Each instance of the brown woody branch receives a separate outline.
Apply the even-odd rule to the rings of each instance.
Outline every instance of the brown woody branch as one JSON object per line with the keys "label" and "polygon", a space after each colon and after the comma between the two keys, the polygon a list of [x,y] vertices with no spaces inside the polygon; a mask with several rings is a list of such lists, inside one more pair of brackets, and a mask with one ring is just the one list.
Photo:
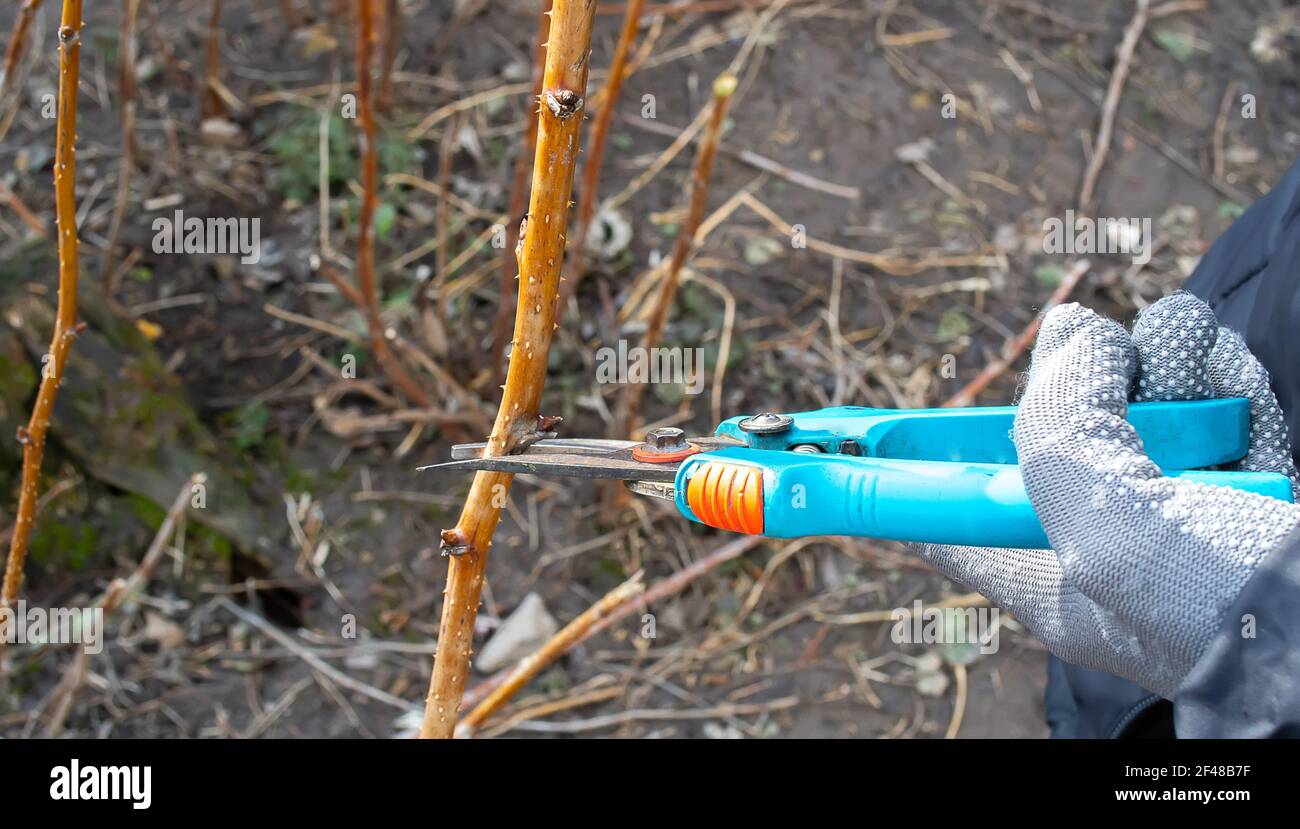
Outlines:
{"label": "brown woody branch", "polygon": [[[64,0],[59,31],[60,53],[56,146],[54,164],[59,282],[57,309],[48,360],[44,363],[41,381],[28,425],[20,429],[18,438],[23,447],[23,464],[19,503],[0,596],[0,606],[11,607],[18,594],[35,515],[44,445],[55,400],[72,341],[81,329],[77,321],[78,245],[76,221],[76,131],[83,0]],[[0,618],[0,657],[4,646],[3,618]]]}
{"label": "brown woody branch", "polygon": [[[558,292],[588,76],[592,25],[596,4],[590,0],[555,0],[552,8],[528,218],[518,246],[520,276],[513,346],[502,402],[485,451],[489,457],[510,454],[551,431],[560,419],[538,415],[554,329]],[[482,471],[476,475],[457,527],[442,533],[444,554],[451,555],[436,655],[420,736],[427,738],[449,738],[453,733],[468,673],[474,626],[491,540],[513,476]]]}
{"label": "brown woody branch", "polygon": [[374,221],[378,203],[378,137],[374,114],[374,100],[371,70],[376,0],[358,0],[359,26],[356,57],[357,65],[357,109],[361,127],[360,141],[363,192],[359,215],[357,274],[362,309],[367,319],[369,346],[384,374],[413,402],[423,408],[432,407],[432,399],[394,354],[389,344],[389,336],[381,319],[375,274]]}

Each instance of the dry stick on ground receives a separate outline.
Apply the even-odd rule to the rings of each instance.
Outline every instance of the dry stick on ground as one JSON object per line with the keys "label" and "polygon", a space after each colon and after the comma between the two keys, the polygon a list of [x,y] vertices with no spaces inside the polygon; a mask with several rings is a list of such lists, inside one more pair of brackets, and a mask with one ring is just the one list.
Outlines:
{"label": "dry stick on ground", "polygon": [[[643,0],[630,0],[627,6],[623,24],[613,57],[602,103],[593,123],[579,191],[579,213],[575,239],[577,255],[580,261],[586,258],[585,245],[589,233],[598,195],[598,187],[606,139],[627,69],[627,60],[637,33]],[[582,275],[581,268],[574,271],[572,282],[562,292],[562,297],[572,296]]]}
{"label": "dry stick on ground", "polygon": [[136,23],[141,0],[124,0],[119,42],[118,80],[122,122],[122,155],[118,177],[116,197],[107,235],[104,255],[101,265],[100,278],[106,298],[112,301],[116,292],[114,253],[129,200],[129,186],[135,162],[135,122],[137,87],[136,69],[137,53]]}
{"label": "dry stick on ground", "polygon": [[213,0],[208,23],[203,88],[201,98],[201,118],[205,120],[215,118],[225,118],[228,108],[217,90],[221,68],[221,34],[222,0]]}
{"label": "dry stick on ground", "polygon": [[956,739],[962,723],[966,707],[968,691],[968,673],[965,665],[958,663],[953,666],[953,671],[956,678],[956,690],[953,714],[945,734],[945,739]]}
{"label": "dry stick on ground", "polygon": [[[193,496],[194,488],[206,483],[206,476],[200,472],[185,481],[167,512],[149,547],[136,568],[128,578],[114,580],[94,607],[101,610],[106,620],[128,598],[147,584],[174,534],[182,512]],[[85,647],[81,647],[65,672],[62,680],[54,693],[54,708],[48,724],[48,736],[57,737],[60,733],[87,672],[90,654]],[[101,637],[104,627],[100,624]]]}
{"label": "dry stick on ground", "polygon": [[378,199],[378,139],[374,113],[371,71],[371,45],[374,38],[374,5],[379,0],[358,0],[359,23],[356,55],[357,87],[357,110],[361,128],[359,139],[361,148],[362,194],[358,223],[357,278],[369,332],[368,343],[378,364],[391,381],[414,403],[424,408],[432,407],[432,399],[394,354],[389,344],[389,338],[381,318],[375,277],[374,223]]}
{"label": "dry stick on ground", "polygon": [[[709,185],[720,136],[730,100],[737,86],[736,76],[725,72],[714,81],[710,115],[692,173],[691,194],[687,215],[676,238],[657,302],[648,327],[642,339],[642,347],[648,351],[658,345],[675,296],[682,268],[694,248],[694,237],[707,205]],[[626,386],[618,408],[618,414],[612,424],[611,437],[629,437],[635,429],[641,400],[646,384],[634,383]]]}
{"label": "dry stick on ground", "polygon": [[1066,301],[1089,269],[1090,263],[1086,260],[1079,260],[1067,271],[1056,289],[1041,310],[1019,335],[1005,344],[998,358],[989,363],[980,374],[942,404],[943,407],[964,407],[973,405],[978,394],[992,382],[1006,372],[1033,343],[1044,315],[1054,307]]}
{"label": "dry stick on ground", "polygon": [[[445,281],[448,276],[448,252],[450,231],[451,201],[444,195],[439,200],[435,209],[436,248],[434,273],[431,279],[432,286],[439,296],[437,316],[443,329],[447,328],[449,321],[448,303],[445,296]],[[437,186],[445,194],[451,190],[451,170],[457,146],[457,139],[461,117],[448,120],[439,143]],[[417,301],[417,307],[423,322],[429,296],[427,288],[420,291]]]}
{"label": "dry stick on ground", "polygon": [[[589,66],[591,33],[596,3],[589,0],[555,0],[552,11],[529,211],[519,245],[519,296],[511,358],[501,405],[484,453],[490,457],[514,453],[553,429],[559,418],[538,416],[549,350],[556,325],[557,298]],[[427,738],[452,737],[468,672],[474,628],[490,543],[513,475],[478,472],[456,528],[442,531],[442,550],[450,557],[438,645],[420,736]]]}
{"label": "dry stick on ground", "polygon": [[[42,378],[28,425],[19,429],[18,439],[23,446],[23,464],[19,503],[5,571],[0,607],[12,607],[18,593],[35,514],[44,444],[59,384],[64,372],[71,343],[80,329],[77,319],[78,251],[75,186],[76,170],[75,150],[82,16],[82,0],[64,0],[61,25],[59,30],[60,52],[56,148],[54,162],[54,177],[59,264],[58,302],[48,361],[43,363]],[[3,665],[4,617],[0,617],[0,665]]]}
{"label": "dry stick on ground", "polygon": [[1212,141],[1213,153],[1213,176],[1215,181],[1223,181],[1225,176],[1225,157],[1224,146],[1227,123],[1233,101],[1239,83],[1234,80],[1229,83],[1224,93],[1214,128]]}
{"label": "dry stick on ground", "polygon": [[[725,563],[734,560],[767,539],[760,536],[741,536],[723,545],[711,553],[654,585],[643,593],[628,598],[620,605],[590,627],[576,640],[569,643],[566,649],[555,654],[556,659],[573,647],[584,642],[629,616],[682,591],[694,581]],[[468,704],[475,705],[499,688],[519,667],[522,661],[511,668],[503,669],[478,685],[466,695],[465,700]]]}
{"label": "dry stick on ground", "polygon": [[[537,138],[537,127],[540,107],[539,103],[533,109],[524,133],[524,143],[516,160],[513,172],[506,230],[506,242],[501,255],[497,312],[494,320],[491,345],[491,375],[498,384],[503,377],[506,341],[509,335],[511,312],[515,309],[513,283],[517,265],[514,250],[517,243],[517,222],[521,220],[528,192],[529,176]],[[545,67],[546,49],[550,24],[551,0],[540,0],[541,6],[536,44],[536,65],[534,71],[533,101],[540,102]]]}
{"label": "dry stick on ground", "polygon": [[1078,199],[1078,209],[1082,212],[1091,209],[1096,183],[1109,151],[1118,105],[1131,64],[1134,52],[1148,19],[1149,0],[1137,0],[1137,9],[1116,52],[1116,60],[1103,107],[1102,117],[1093,151],[1084,176]]}
{"label": "dry stick on ground", "polygon": [[47,234],[48,229],[44,221],[27,207],[17,195],[0,181],[0,202],[5,204],[34,232],[43,236]]}
{"label": "dry stick on ground", "polygon": [[[734,158],[759,170],[770,173],[799,186],[856,202],[861,196],[861,190],[855,187],[824,181],[801,171],[790,168],[774,160],[746,149],[732,147],[722,144],[719,148],[720,153]],[[638,117],[628,117],[623,120],[629,125],[648,132],[676,139],[682,134],[683,129]]]}
{"label": "dry stick on ground", "polygon": [[595,625],[625,603],[643,592],[645,588],[642,578],[642,572],[638,572],[625,582],[608,593],[553,636],[540,648],[517,663],[503,682],[468,714],[456,728],[456,737],[470,737],[496,711],[545,668],[566,652]]}

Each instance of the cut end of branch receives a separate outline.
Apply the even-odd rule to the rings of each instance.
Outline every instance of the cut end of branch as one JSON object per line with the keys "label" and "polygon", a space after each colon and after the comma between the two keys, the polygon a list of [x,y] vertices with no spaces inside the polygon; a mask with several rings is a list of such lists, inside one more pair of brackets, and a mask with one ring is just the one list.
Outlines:
{"label": "cut end of branch", "polygon": [[548,90],[544,93],[544,100],[548,110],[557,118],[561,120],[567,120],[577,114],[582,108],[584,104],[583,98],[577,93],[568,89]]}
{"label": "cut end of branch", "polygon": [[454,556],[458,557],[472,551],[472,541],[460,527],[441,531],[440,552],[442,557]]}

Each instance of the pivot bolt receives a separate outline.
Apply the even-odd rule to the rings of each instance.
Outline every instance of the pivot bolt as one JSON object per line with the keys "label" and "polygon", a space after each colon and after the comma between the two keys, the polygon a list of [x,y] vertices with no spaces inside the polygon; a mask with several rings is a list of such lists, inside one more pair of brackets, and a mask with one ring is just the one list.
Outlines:
{"label": "pivot bolt", "polygon": [[777,434],[787,431],[794,422],[791,416],[767,412],[744,419],[738,425],[741,430],[751,434],[766,435]]}

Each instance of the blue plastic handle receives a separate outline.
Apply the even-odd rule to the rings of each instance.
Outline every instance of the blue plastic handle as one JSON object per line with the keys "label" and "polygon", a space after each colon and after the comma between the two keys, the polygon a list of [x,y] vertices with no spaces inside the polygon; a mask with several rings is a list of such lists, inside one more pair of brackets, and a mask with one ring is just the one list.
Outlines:
{"label": "blue plastic handle", "polygon": [[[859,455],[903,460],[954,461],[1015,464],[1018,456],[1011,436],[1016,410],[1015,406],[898,410],[844,406],[794,414],[791,428],[775,435],[756,435],[739,429],[742,418],[730,418],[718,427],[717,434],[740,439],[752,448],[782,450],[798,445],[812,445],[832,454],[844,453],[844,442],[852,443]],[[1243,398],[1191,401],[1135,403],[1129,405],[1128,418],[1138,432],[1148,456],[1163,469],[1202,469],[1238,460],[1246,454],[1249,437],[1249,402]]]}
{"label": "blue plastic handle", "polygon": [[[699,522],[686,497],[692,477],[713,461],[756,468],[762,477],[763,535],[782,538],[818,535],[842,535],[927,543],[1022,548],[1046,548],[1050,545],[1026,493],[1018,466],[972,462],[902,460],[739,448],[729,448],[692,456],[681,463],[675,482],[676,503],[684,516]],[[1166,472],[1171,476],[1234,488],[1292,501],[1290,481],[1282,474],[1215,471]]]}

